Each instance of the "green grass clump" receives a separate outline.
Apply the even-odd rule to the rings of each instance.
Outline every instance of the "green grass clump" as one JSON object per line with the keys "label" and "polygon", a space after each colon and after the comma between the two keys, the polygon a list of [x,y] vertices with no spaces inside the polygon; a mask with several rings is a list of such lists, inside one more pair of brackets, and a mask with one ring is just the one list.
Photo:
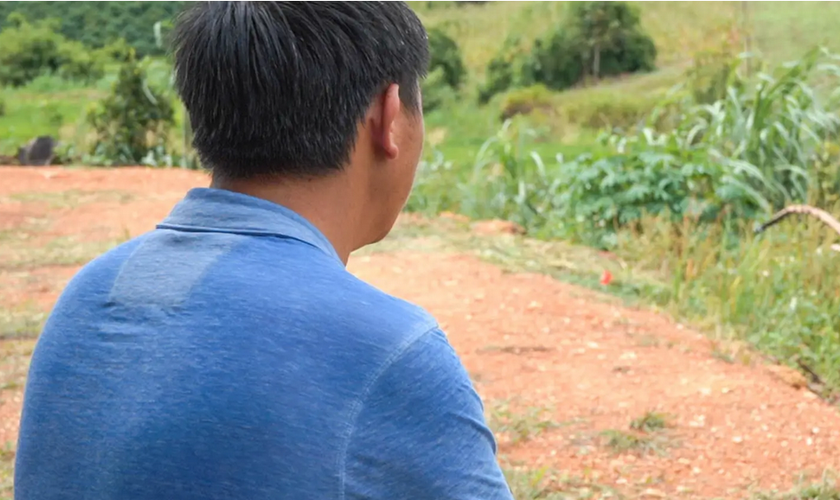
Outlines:
{"label": "green grass clump", "polygon": [[495,405],[491,412],[489,419],[490,425],[494,432],[506,435],[512,445],[527,441],[548,430],[559,427],[558,423],[549,418],[551,411],[548,407],[529,407],[522,413],[515,413],[510,408],[509,402],[503,401]]}
{"label": "green grass clump", "polygon": [[649,433],[665,429],[668,424],[668,416],[657,412],[647,412],[642,416],[632,420],[630,426],[631,429]]}

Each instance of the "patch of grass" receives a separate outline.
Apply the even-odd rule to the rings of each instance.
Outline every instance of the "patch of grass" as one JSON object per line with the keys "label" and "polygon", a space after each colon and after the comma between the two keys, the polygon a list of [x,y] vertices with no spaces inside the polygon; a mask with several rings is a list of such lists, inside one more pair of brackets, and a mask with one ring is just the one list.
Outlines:
{"label": "patch of grass", "polygon": [[49,314],[33,306],[20,306],[13,308],[4,308],[0,307],[0,340],[12,339],[33,338],[37,337],[42,330]]}
{"label": "patch of grass", "polygon": [[505,468],[504,470],[505,476],[512,493],[515,500],[560,500],[568,498],[556,490],[554,477],[554,473],[551,469],[545,468],[533,470]]}
{"label": "patch of grass", "polygon": [[556,428],[562,425],[550,418],[552,411],[547,407],[528,407],[524,412],[518,413],[511,410],[509,401],[498,401],[492,408],[488,421],[495,434],[500,434],[506,436],[509,443],[513,445],[530,440],[547,430]]}
{"label": "patch of grass", "polygon": [[644,335],[637,339],[637,344],[642,347],[658,347],[661,343],[660,339],[654,335]]}
{"label": "patch of grass", "polygon": [[524,467],[504,466],[503,471],[515,500],[579,500],[596,498],[607,499],[619,499],[626,498],[619,491],[612,487],[597,482],[597,478],[588,478],[574,477],[551,468],[547,467],[536,469]]}
{"label": "patch of grass", "polygon": [[6,442],[0,450],[0,500],[12,500],[13,496],[14,468],[15,452],[15,443],[11,442]]}
{"label": "patch of grass", "polygon": [[19,270],[32,269],[45,266],[76,266],[83,265],[126,240],[125,236],[118,239],[92,242],[80,241],[73,237],[67,236],[53,239],[44,245],[32,248],[22,245],[8,246],[0,249],[0,270]]}
{"label": "patch of grass", "polygon": [[[74,208],[84,204],[99,202],[112,202],[127,203],[131,201],[135,198],[134,194],[126,191],[114,190],[103,190],[89,191],[73,189],[64,191],[47,191],[25,192],[15,193],[7,197],[8,199],[25,203],[47,203],[51,209]],[[0,198],[0,203],[4,202],[3,198]]]}
{"label": "patch of grass", "polygon": [[825,471],[822,476],[816,481],[807,481],[806,477],[801,477],[797,485],[787,492],[770,491],[764,492],[756,492],[751,496],[751,500],[840,500],[840,486],[837,481],[836,473],[829,471]]}
{"label": "patch of grass", "polygon": [[652,437],[615,429],[608,429],[600,433],[602,440],[602,444],[617,454],[631,452],[643,454],[654,452],[658,452],[662,449]]}
{"label": "patch of grass", "polygon": [[642,416],[632,420],[630,424],[631,429],[649,433],[663,430],[668,426],[670,419],[668,415],[656,412],[649,411]]}

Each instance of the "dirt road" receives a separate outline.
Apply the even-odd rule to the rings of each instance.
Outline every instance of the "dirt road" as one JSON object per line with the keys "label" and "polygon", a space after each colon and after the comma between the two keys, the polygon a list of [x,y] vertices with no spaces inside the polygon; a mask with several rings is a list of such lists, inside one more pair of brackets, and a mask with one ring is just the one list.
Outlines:
{"label": "dirt road", "polygon": [[[730,362],[714,355],[705,337],[652,312],[621,307],[592,292],[539,275],[506,273],[470,254],[417,250],[408,237],[397,245],[351,258],[350,271],[386,291],[424,306],[439,319],[473,378],[498,437],[500,458],[506,467],[519,470],[517,491],[525,498],[539,488],[527,485],[528,476],[543,467],[552,468],[543,484],[553,489],[634,498],[746,498],[753,489],[790,489],[801,473],[817,478],[826,469],[840,469],[840,412],[796,384],[787,383],[759,363]],[[124,169],[110,171],[0,168],[0,334],[7,336],[30,334],[78,267],[107,247],[151,229],[190,187],[208,184],[203,174],[174,170]],[[34,340],[5,340],[1,365],[0,443],[14,444],[27,359]],[[397,233],[413,223],[407,218],[400,221]],[[7,474],[12,453],[5,454]]]}

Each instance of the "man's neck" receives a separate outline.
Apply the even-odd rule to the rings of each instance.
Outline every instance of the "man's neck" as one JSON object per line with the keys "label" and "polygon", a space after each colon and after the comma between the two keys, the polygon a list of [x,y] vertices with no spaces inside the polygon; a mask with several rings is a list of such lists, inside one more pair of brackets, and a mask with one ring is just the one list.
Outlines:
{"label": "man's neck", "polygon": [[211,187],[240,193],[269,201],[290,209],[307,220],[323,233],[333,246],[342,261],[346,266],[350,253],[357,248],[359,218],[357,214],[359,204],[354,204],[346,182],[330,177],[316,179],[256,181],[248,180],[219,180],[214,178]]}

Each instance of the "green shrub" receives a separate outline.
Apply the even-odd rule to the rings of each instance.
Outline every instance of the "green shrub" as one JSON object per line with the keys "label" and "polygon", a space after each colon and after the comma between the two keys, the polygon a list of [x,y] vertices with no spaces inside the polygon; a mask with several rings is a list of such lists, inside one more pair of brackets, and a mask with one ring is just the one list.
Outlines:
{"label": "green shrub", "polygon": [[91,151],[90,162],[107,165],[129,165],[142,163],[150,152],[161,152],[160,146],[165,147],[167,134],[174,122],[174,109],[171,97],[162,91],[149,86],[145,66],[136,60],[132,49],[126,62],[121,65],[118,77],[111,90],[110,94],[89,111],[87,120],[96,132],[96,140]]}
{"label": "green shrub", "polygon": [[573,34],[562,26],[548,35],[545,40],[536,40],[532,55],[536,61],[537,70],[534,77],[536,81],[543,83],[548,87],[555,90],[563,90],[571,87],[580,82],[584,74],[582,52]]}
{"label": "green shrub", "polygon": [[586,73],[597,78],[614,75],[653,70],[656,57],[656,48],[651,38],[641,30],[639,14],[636,9],[626,2],[618,1],[585,1],[572,3],[566,25],[560,28],[571,31],[572,45],[580,50],[583,55],[583,62]]}
{"label": "green shrub", "polygon": [[429,68],[430,73],[439,68],[443,70],[444,79],[446,83],[454,89],[458,89],[463,81],[466,71],[461,52],[455,41],[440,29],[432,28],[428,31],[428,35],[431,57]]}
{"label": "green shrub", "polygon": [[108,44],[97,50],[104,59],[116,62],[123,63],[129,60],[131,47],[122,37]]}
{"label": "green shrub", "polygon": [[448,84],[444,68],[438,67],[429,74],[421,83],[421,88],[424,114],[441,108],[455,101],[457,94],[455,90]]}
{"label": "green shrub", "polygon": [[59,47],[59,64],[58,75],[66,80],[79,82],[87,84],[94,82],[102,78],[105,72],[105,67],[103,54],[98,51],[93,51],[89,50],[80,43],[73,41],[64,41]]}
{"label": "green shrub", "polygon": [[[80,42],[89,47],[96,48],[104,47],[115,40],[125,39],[130,47],[134,48],[139,58],[148,55],[163,55],[166,51],[156,45],[151,27],[157,22],[170,20],[185,7],[185,2],[178,1],[158,2],[141,1],[133,2],[109,1],[41,2],[2,1],[0,5],[0,22],[11,13],[18,12],[30,20],[53,17],[59,20],[54,30],[67,39]],[[0,30],[4,30],[14,25],[7,21],[0,26]]]}
{"label": "green shrub", "polygon": [[0,117],[4,116],[6,113],[6,107],[5,100],[0,95]]}
{"label": "green shrub", "polygon": [[529,114],[535,111],[552,112],[555,106],[554,101],[554,96],[548,88],[541,84],[513,90],[505,94],[502,101],[500,118],[504,121],[518,114]]}
{"label": "green shrub", "polygon": [[818,65],[820,52],[814,51],[776,76],[764,75],[755,89],[729,87],[726,98],[711,105],[692,105],[685,109],[682,120],[675,130],[661,134],[647,128],[632,136],[611,134],[607,139],[614,153],[598,157],[584,155],[560,168],[560,180],[566,187],[557,205],[565,219],[585,224],[584,233],[601,235],[611,241],[614,229],[641,220],[644,215],[670,215],[677,221],[688,215],[702,223],[715,220],[724,215],[730,218],[753,220],[791,203],[806,202],[809,196],[829,197],[840,185],[833,157],[827,149],[840,134],[840,117],[834,112],[840,105],[836,97],[823,101],[817,98],[818,93],[808,83],[817,68],[823,78],[837,78],[840,68],[827,62]]}
{"label": "green shrub", "polygon": [[59,48],[63,41],[61,36],[54,32],[55,21],[43,21],[33,25],[27,22],[19,16],[13,14],[9,16],[9,23],[14,23],[13,27],[7,28],[0,32],[0,84],[15,87],[24,85],[39,75],[46,72],[50,73],[58,71],[60,64]]}
{"label": "green shrub", "polygon": [[695,102],[702,104],[710,104],[726,98],[726,94],[729,87],[742,85],[743,83],[737,71],[743,62],[739,56],[740,44],[738,39],[734,39],[730,34],[733,30],[726,31],[718,42],[695,52],[691,66],[686,72],[687,85]]}
{"label": "green shrub", "polygon": [[524,87],[532,85],[538,82],[539,65],[531,50],[519,36],[507,36],[499,52],[492,58],[487,67],[485,82],[479,87],[479,103],[486,104],[493,97],[512,88]]}
{"label": "green shrub", "polygon": [[657,52],[652,39],[641,30],[638,13],[625,2],[574,2],[565,21],[547,34],[535,41],[533,47],[526,47],[518,37],[508,38],[498,53],[487,65],[486,80],[479,92],[479,102],[484,105],[495,95],[513,88],[528,86],[539,83],[553,90],[563,90],[573,87],[590,75],[596,78],[653,70]]}
{"label": "green shrub", "polygon": [[104,63],[97,53],[89,50],[79,42],[67,40],[55,31],[58,23],[55,19],[46,19],[33,24],[16,14],[11,14],[9,22],[14,24],[0,32],[0,84],[16,87],[22,86],[44,74],[54,74],[66,79],[88,83],[102,77],[104,73]]}
{"label": "green shrub", "polygon": [[[631,94],[626,92],[604,91],[588,91],[584,92],[577,92],[567,95],[562,95],[558,105],[558,109],[568,123],[595,130],[604,128],[629,130],[638,125],[645,123],[655,109],[659,107],[667,108],[669,104],[665,95],[661,93],[646,95]],[[656,120],[654,124],[661,124],[665,116]]]}

